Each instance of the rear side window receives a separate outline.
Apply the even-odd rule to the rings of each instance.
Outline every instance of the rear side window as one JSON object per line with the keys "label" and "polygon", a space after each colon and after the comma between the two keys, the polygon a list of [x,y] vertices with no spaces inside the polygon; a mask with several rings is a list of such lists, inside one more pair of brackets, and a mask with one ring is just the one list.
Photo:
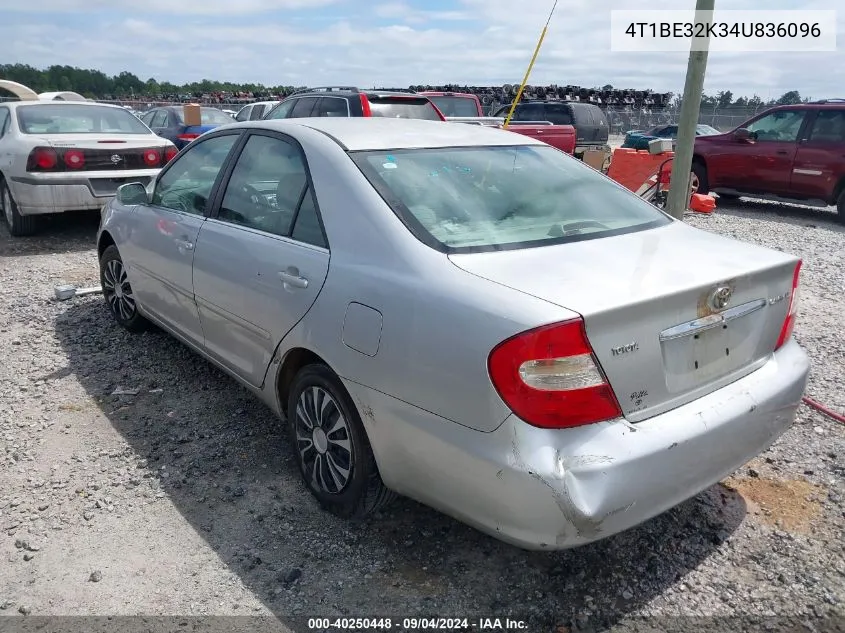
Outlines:
{"label": "rear side window", "polygon": [[478,117],[479,115],[477,102],[473,99],[468,97],[450,96],[431,96],[429,98],[446,117]]}
{"label": "rear side window", "polygon": [[819,142],[829,142],[838,143],[845,142],[845,110],[820,110],[818,114],[811,131],[809,140]]}
{"label": "rear side window", "polygon": [[[234,122],[234,119],[227,114],[216,108],[212,108],[201,108],[201,125],[223,125]],[[177,115],[181,124],[184,124],[184,112],[180,109]]]}
{"label": "rear side window", "polygon": [[315,108],[315,106],[320,99],[316,97],[304,97],[298,99],[293,108],[289,116],[293,118],[300,118],[312,116],[312,112]]}
{"label": "rear side window", "polygon": [[246,106],[240,110],[237,114],[235,118],[236,121],[241,122],[248,120],[250,114],[253,109],[253,106]]}
{"label": "rear side window", "polygon": [[401,150],[351,153],[352,158],[387,203],[418,239],[444,252],[471,252],[533,247],[621,234],[661,226],[672,221],[657,209],[634,194],[612,183],[597,171],[549,146],[488,147]]}
{"label": "rear side window", "polygon": [[434,120],[440,122],[441,118],[432,103],[426,98],[368,96],[371,114],[374,117]]}
{"label": "rear side window", "polygon": [[545,119],[556,125],[573,125],[573,118],[569,106],[565,104],[561,104],[547,103],[545,106]]}
{"label": "rear side window", "polygon": [[343,98],[331,97],[323,97],[320,102],[314,116],[323,117],[349,117],[349,110],[347,100]]}

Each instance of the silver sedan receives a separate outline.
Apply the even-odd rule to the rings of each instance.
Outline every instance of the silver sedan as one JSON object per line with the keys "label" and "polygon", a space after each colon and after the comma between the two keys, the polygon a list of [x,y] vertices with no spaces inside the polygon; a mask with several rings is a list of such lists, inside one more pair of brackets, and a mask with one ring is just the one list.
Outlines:
{"label": "silver sedan", "polygon": [[635,526],[709,487],[764,450],[791,425],[808,379],[809,359],[791,336],[796,317],[800,259],[698,230],[673,219],[580,162],[538,141],[505,130],[416,120],[321,118],[232,124],[208,132],[181,152],[148,187],[126,184],[105,210],[98,240],[104,298],[118,323],[133,332],[156,323],[249,388],[286,421],[305,484],[326,509],[343,517],[359,517],[374,512],[398,493],[419,500],[505,541],[530,549],[560,549],[584,544]]}

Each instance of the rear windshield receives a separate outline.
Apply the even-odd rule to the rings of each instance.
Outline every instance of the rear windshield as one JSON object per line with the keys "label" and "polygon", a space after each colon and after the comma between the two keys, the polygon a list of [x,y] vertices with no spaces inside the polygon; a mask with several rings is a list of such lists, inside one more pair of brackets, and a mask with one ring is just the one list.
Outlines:
{"label": "rear windshield", "polygon": [[22,133],[29,134],[133,134],[146,135],[151,134],[150,130],[135,116],[123,108],[89,105],[65,104],[45,104],[21,106],[17,107],[18,124]]}
{"label": "rear windshield", "polygon": [[[235,122],[234,118],[227,114],[216,108],[201,108],[201,125],[221,125]],[[177,114],[180,123],[184,124],[184,111],[180,109]]]}
{"label": "rear windshield", "polygon": [[598,172],[552,147],[541,146],[487,147],[354,152],[350,155],[368,179],[407,227],[423,242],[444,252],[473,252],[532,247],[611,236],[660,226],[672,222],[666,215],[631,192],[611,182]]}
{"label": "rear windshield", "polygon": [[436,120],[442,120],[433,105],[427,98],[399,97],[386,97],[368,96],[372,117]]}
{"label": "rear windshield", "polygon": [[477,102],[473,98],[454,96],[430,96],[429,98],[446,117],[478,117],[479,115]]}

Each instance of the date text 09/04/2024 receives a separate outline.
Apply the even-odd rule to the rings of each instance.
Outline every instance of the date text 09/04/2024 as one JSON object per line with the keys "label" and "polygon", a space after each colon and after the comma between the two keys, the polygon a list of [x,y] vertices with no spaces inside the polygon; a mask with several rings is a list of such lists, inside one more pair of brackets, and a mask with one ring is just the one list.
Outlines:
{"label": "date text 09/04/2024", "polygon": [[316,631],[365,630],[390,630],[411,632],[416,631],[439,631],[443,630],[462,631],[478,630],[493,631],[518,631],[527,629],[527,624],[524,620],[492,617],[466,618],[412,617],[398,618],[382,617],[384,618],[308,618],[308,629]]}

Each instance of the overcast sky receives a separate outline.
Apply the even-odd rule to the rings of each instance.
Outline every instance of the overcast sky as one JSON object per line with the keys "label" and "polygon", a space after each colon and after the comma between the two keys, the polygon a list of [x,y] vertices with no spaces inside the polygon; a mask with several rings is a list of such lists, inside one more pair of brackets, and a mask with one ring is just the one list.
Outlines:
{"label": "overcast sky", "polygon": [[[352,84],[403,87],[416,83],[491,85],[520,82],[552,3],[547,0],[0,0],[0,62],[26,63],[42,68],[56,63],[98,69],[112,75],[127,69],[145,80],[150,77],[181,83],[205,78],[272,85]],[[695,0],[560,0],[529,83],[551,83],[681,92],[688,58],[686,53],[614,53],[610,51],[610,9],[684,9]],[[735,96],[757,94],[766,99],[794,89],[809,97],[845,97],[845,27],[842,16],[838,17],[839,51],[827,53],[711,53],[705,91],[731,90]],[[717,9],[763,9],[836,9],[841,0],[716,0]]]}

